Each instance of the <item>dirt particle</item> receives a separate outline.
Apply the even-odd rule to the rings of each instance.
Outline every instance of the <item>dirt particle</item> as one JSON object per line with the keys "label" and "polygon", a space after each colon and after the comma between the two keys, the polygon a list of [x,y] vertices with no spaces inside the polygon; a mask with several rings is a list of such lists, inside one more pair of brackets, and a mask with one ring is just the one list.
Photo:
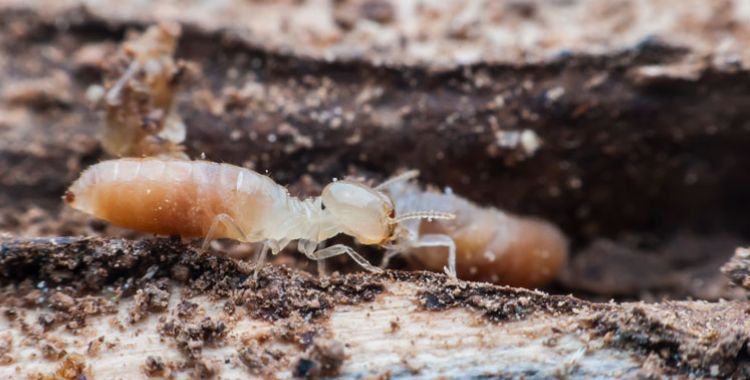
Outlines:
{"label": "dirt particle", "polygon": [[0,333],[0,355],[9,353],[12,351],[13,345],[13,337],[11,333],[6,331],[7,332]]}
{"label": "dirt particle", "polygon": [[209,316],[198,323],[184,323],[180,321],[170,320],[159,324],[157,328],[160,334],[173,338],[182,352],[185,353],[190,360],[195,360],[201,357],[202,348],[206,345],[211,344],[215,344],[222,340],[226,334],[226,327],[224,322],[212,320]]}
{"label": "dirt particle", "polygon": [[44,300],[44,294],[41,290],[37,289],[33,289],[25,295],[23,296],[24,306],[36,306],[42,304]]}
{"label": "dirt particle", "polygon": [[15,362],[15,357],[10,354],[4,354],[0,355],[0,366],[4,366],[12,364]]}
{"label": "dirt particle", "polygon": [[48,342],[42,343],[41,349],[42,355],[45,359],[49,360],[54,361],[58,360],[67,354],[65,350],[56,346]]}
{"label": "dirt particle", "polygon": [[170,295],[168,291],[161,289],[153,284],[149,284],[143,289],[137,290],[134,299],[134,304],[129,313],[131,323],[136,323],[142,319],[150,312],[163,311],[168,307]]}
{"label": "dirt particle", "polygon": [[190,275],[190,270],[186,265],[176,264],[171,269],[171,275],[176,281],[184,283],[189,279]]}
{"label": "dirt particle", "polygon": [[213,378],[218,372],[218,368],[215,366],[203,360],[199,360],[194,363],[195,370],[194,373],[194,377],[201,379],[206,379]]}
{"label": "dirt particle", "polygon": [[198,308],[198,304],[185,300],[178,304],[177,310],[177,314],[180,319],[192,319],[195,313]]}
{"label": "dirt particle", "polygon": [[70,354],[65,357],[60,366],[53,374],[43,376],[43,380],[80,380],[93,379],[94,377],[92,371],[87,365],[83,356],[76,354]]}
{"label": "dirt particle", "polygon": [[421,301],[423,306],[428,310],[440,310],[445,309],[447,305],[440,300],[438,296],[432,293],[428,292],[421,293]]}
{"label": "dirt particle", "polygon": [[390,332],[393,333],[397,332],[400,328],[400,322],[398,318],[395,319],[390,321]]}
{"label": "dirt particle", "polygon": [[284,356],[283,352],[261,347],[257,342],[251,342],[249,345],[238,350],[238,356],[240,360],[246,367],[249,373],[258,376],[268,376],[275,370],[279,368]]}
{"label": "dirt particle", "polygon": [[104,342],[104,336],[101,336],[89,342],[86,353],[90,356],[95,357],[100,353]]}
{"label": "dirt particle", "polygon": [[75,301],[74,298],[62,292],[58,291],[52,294],[49,298],[50,306],[54,309],[62,311],[67,311],[75,305]]}
{"label": "dirt particle", "polygon": [[14,321],[17,319],[18,315],[18,311],[14,308],[7,308],[3,313],[6,318],[10,321]]}
{"label": "dirt particle", "polygon": [[38,320],[39,323],[45,331],[49,329],[56,321],[56,319],[54,315],[50,313],[44,313],[39,315]]}
{"label": "dirt particle", "polygon": [[13,347],[13,337],[10,332],[4,332],[0,334],[0,365],[8,365],[14,363],[14,358],[11,354]]}
{"label": "dirt particle", "polygon": [[311,377],[314,373],[317,363],[309,359],[305,358],[300,358],[295,367],[294,374],[295,377],[305,377],[303,378]]}
{"label": "dirt particle", "polygon": [[235,313],[236,309],[236,307],[234,303],[230,301],[226,301],[223,306],[223,310],[226,314],[231,316],[232,315]]}
{"label": "dirt particle", "polygon": [[750,290],[750,248],[736,248],[734,255],[721,269],[721,270],[730,280],[733,284]]}
{"label": "dirt particle", "polygon": [[347,357],[342,343],[333,339],[318,339],[311,347],[304,356],[299,359],[294,368],[294,373],[296,377],[312,378],[320,376],[335,376],[339,374],[340,368]]}
{"label": "dirt particle", "polygon": [[143,367],[144,371],[147,375],[152,377],[157,376],[165,376],[166,367],[161,357],[159,356],[148,356]]}

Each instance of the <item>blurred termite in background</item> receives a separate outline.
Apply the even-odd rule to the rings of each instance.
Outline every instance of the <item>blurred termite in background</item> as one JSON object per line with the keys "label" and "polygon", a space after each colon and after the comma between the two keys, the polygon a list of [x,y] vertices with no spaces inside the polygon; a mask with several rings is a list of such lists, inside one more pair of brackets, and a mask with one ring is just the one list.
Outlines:
{"label": "blurred termite in background", "polygon": [[188,158],[182,152],[183,148],[181,144],[186,137],[186,128],[176,109],[175,97],[180,81],[184,76],[186,66],[182,63],[176,63],[173,57],[180,34],[180,25],[164,23],[151,27],[141,34],[129,38],[122,46],[119,52],[108,65],[104,87],[94,86],[89,90],[89,94],[98,105],[105,110],[106,116],[101,142],[105,151],[111,155],[119,157],[132,156],[158,156],[180,158]]}
{"label": "blurred termite in background", "polygon": [[[567,261],[568,251],[566,238],[556,226],[541,220],[513,215],[492,207],[481,207],[455,194],[424,190],[410,180],[419,174],[415,171],[409,171],[378,187],[393,199],[397,215],[426,209],[455,214],[456,218],[449,220],[437,220],[432,223],[426,223],[422,220],[408,220],[401,224],[412,236],[448,236],[454,241],[456,249],[456,269],[458,278],[532,288],[544,286],[555,279]],[[418,238],[404,239],[405,244],[395,246],[385,255],[383,267],[389,259],[400,252],[406,252],[405,258],[415,267],[437,271],[445,265],[447,252],[443,247],[410,247],[407,243]]]}

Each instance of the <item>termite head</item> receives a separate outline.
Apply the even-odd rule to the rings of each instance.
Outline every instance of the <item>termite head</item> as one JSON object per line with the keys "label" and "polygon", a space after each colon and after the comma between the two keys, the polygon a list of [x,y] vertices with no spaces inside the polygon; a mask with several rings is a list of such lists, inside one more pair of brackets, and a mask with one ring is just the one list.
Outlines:
{"label": "termite head", "polygon": [[397,239],[404,233],[403,228],[399,228],[399,224],[405,220],[418,219],[454,219],[455,214],[436,211],[419,211],[396,216],[392,200],[386,193],[359,183],[350,181],[338,181],[330,184],[324,188],[321,197],[321,205],[343,232],[353,237],[360,243],[369,245],[386,243]]}
{"label": "termite head", "polygon": [[362,244],[380,244],[392,239],[396,227],[392,222],[394,214],[393,202],[387,195],[363,184],[345,180],[331,183],[324,188],[321,196],[322,206],[330,215],[343,232],[353,237]]}

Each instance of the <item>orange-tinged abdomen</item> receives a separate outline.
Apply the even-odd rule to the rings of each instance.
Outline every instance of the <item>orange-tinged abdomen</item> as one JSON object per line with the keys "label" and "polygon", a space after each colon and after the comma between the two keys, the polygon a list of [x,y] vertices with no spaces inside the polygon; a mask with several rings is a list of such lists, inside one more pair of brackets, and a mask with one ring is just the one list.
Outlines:
{"label": "orange-tinged abdomen", "polygon": [[65,200],[73,207],[119,226],[150,233],[191,237],[205,236],[217,215],[226,214],[232,218],[247,236],[242,236],[220,223],[214,237],[243,240],[256,229],[269,193],[262,185],[269,185],[258,179],[259,175],[246,169],[229,165],[198,161],[147,159],[120,159],[100,163],[88,168],[66,193]]}
{"label": "orange-tinged abdomen", "polygon": [[[473,207],[469,210],[459,210],[459,218],[451,221],[437,221],[433,223],[422,223],[420,233],[447,234],[453,238],[457,248],[457,272],[459,278],[477,281],[484,281],[530,288],[542,287],[555,279],[567,261],[568,253],[566,239],[556,227],[544,221],[507,214],[495,209],[481,209]],[[447,256],[444,248],[426,248],[416,252],[418,260],[431,270],[440,271],[445,264]]]}

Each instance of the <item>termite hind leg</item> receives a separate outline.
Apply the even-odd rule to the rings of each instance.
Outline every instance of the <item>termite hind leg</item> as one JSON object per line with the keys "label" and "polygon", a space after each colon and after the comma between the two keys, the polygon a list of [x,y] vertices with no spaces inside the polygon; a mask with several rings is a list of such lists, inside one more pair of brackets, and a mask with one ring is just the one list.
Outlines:
{"label": "termite hind leg", "polygon": [[427,234],[422,236],[415,242],[411,243],[411,248],[430,247],[446,247],[448,250],[448,264],[444,271],[451,277],[456,278],[456,248],[454,240],[449,235],[433,234]]}
{"label": "termite hind leg", "polygon": [[205,237],[201,246],[201,252],[206,253],[211,242],[216,238],[218,230],[219,224],[223,224],[226,228],[231,229],[237,234],[242,237],[246,236],[240,227],[236,223],[232,217],[227,214],[222,213],[217,215],[213,218],[212,223]]}
{"label": "termite hind leg", "polygon": [[331,257],[343,254],[347,254],[356,262],[365,269],[371,272],[378,273],[384,272],[382,269],[373,265],[350,247],[342,244],[338,244],[330,247],[324,248],[308,255],[309,258],[315,260],[322,260]]}

